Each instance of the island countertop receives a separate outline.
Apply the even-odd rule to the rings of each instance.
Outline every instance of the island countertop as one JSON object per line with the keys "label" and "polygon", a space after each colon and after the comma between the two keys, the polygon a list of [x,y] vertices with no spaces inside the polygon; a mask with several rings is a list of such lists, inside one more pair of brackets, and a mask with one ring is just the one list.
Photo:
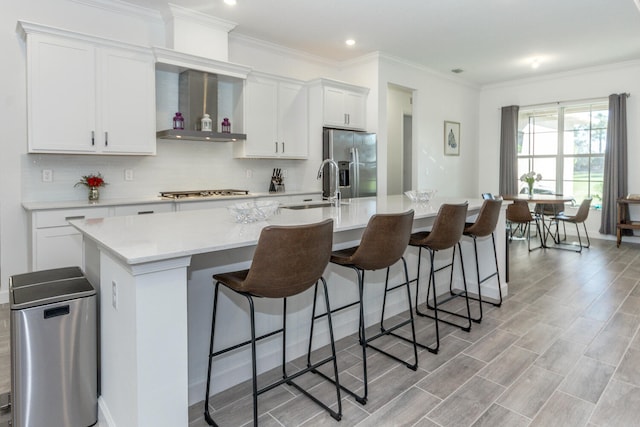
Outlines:
{"label": "island countertop", "polygon": [[72,225],[92,240],[109,251],[126,264],[132,265],[241,247],[255,245],[262,228],[268,225],[295,225],[318,222],[328,218],[334,219],[334,232],[363,228],[373,214],[400,212],[415,209],[415,219],[434,217],[443,203],[460,203],[469,202],[469,209],[479,209],[482,203],[481,199],[473,200],[437,197],[426,203],[413,203],[406,196],[396,195],[344,200],[339,209],[333,206],[299,210],[280,208],[276,214],[267,220],[248,224],[236,223],[226,208],[220,208],[192,211],[161,213],[150,215],[126,216],[69,221]]}

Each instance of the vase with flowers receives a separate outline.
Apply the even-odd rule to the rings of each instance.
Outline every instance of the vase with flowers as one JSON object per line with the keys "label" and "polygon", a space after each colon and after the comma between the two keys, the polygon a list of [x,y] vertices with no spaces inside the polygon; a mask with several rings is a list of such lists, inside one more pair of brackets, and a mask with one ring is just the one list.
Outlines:
{"label": "vase with flowers", "polygon": [[96,202],[99,198],[99,188],[107,184],[100,173],[96,174],[93,174],[82,176],[80,181],[75,184],[74,187],[81,185],[83,185],[89,188],[88,198],[90,202]]}
{"label": "vase with flowers", "polygon": [[529,172],[524,174],[520,177],[520,181],[527,183],[529,196],[530,198],[533,194],[533,190],[534,182],[539,182],[542,178],[541,174],[537,174],[533,171]]}

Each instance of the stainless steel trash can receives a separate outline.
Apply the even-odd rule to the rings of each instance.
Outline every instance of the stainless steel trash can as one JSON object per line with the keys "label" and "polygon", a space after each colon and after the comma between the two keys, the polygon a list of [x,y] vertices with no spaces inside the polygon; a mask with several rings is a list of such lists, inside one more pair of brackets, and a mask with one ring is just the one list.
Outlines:
{"label": "stainless steel trash can", "polygon": [[12,391],[12,411],[13,427],[82,427],[94,425],[97,421],[97,352],[96,291],[77,267],[34,272],[10,277]]}

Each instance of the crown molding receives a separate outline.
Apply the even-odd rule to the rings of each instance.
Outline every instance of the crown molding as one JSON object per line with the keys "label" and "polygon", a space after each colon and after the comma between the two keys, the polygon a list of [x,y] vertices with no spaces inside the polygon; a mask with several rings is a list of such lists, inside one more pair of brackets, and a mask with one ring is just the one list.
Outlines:
{"label": "crown molding", "polygon": [[158,11],[119,0],[70,0],[70,1],[92,7],[116,13],[129,15],[134,17],[143,18],[149,18],[161,21],[162,17]]}
{"label": "crown molding", "polygon": [[339,66],[338,62],[323,57],[280,45],[275,43],[269,42],[243,34],[234,32],[229,32],[229,41],[236,42],[250,46],[258,47],[263,50],[267,50],[271,53],[294,57],[299,59],[316,63],[324,66],[335,67]]}
{"label": "crown molding", "polygon": [[217,29],[229,32],[234,29],[237,25],[236,23],[209,15],[204,13],[170,3],[168,3],[167,8],[163,10],[162,15],[165,22],[176,18],[180,18],[201,24],[207,26],[211,26]]}
{"label": "crown molding", "polygon": [[629,60],[631,61],[626,61],[582,68],[547,74],[533,77],[515,79],[502,82],[484,85],[482,86],[482,90],[488,90],[515,86],[519,86],[524,84],[537,83],[564,78],[568,78],[586,74],[588,74],[632,67],[640,67],[640,60]]}
{"label": "crown molding", "polygon": [[482,86],[476,83],[457,76],[443,73],[432,69],[424,65],[399,57],[388,54],[380,51],[379,56],[381,61],[384,60],[410,67],[435,77],[442,79],[477,90],[482,88]]}

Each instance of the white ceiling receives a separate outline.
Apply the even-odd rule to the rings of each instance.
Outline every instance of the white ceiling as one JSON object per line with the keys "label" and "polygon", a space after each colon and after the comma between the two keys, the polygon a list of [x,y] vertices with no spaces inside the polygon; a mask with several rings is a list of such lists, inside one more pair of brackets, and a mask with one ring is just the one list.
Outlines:
{"label": "white ceiling", "polygon": [[[333,60],[344,61],[376,51],[413,62],[443,73],[459,68],[465,71],[458,76],[479,85],[599,65],[640,59],[640,0],[249,0],[238,0],[235,8],[225,5],[222,0],[125,0],[131,3],[158,10],[171,3],[234,22],[239,25],[232,32],[260,39]],[[532,58],[539,58],[540,66],[535,71],[530,64]],[[348,38],[356,39],[357,44],[350,48],[343,42]]]}

